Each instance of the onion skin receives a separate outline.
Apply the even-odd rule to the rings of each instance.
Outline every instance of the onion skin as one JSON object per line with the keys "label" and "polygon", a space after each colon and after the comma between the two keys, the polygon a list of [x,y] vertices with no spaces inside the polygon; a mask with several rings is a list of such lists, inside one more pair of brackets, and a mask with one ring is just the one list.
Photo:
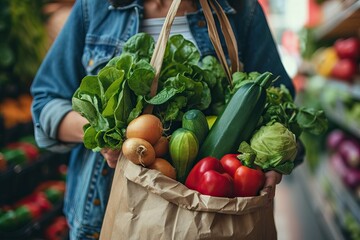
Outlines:
{"label": "onion skin", "polygon": [[143,114],[131,121],[128,125],[126,131],[126,138],[139,138],[143,139],[147,141],[152,145],[153,145],[159,140],[163,133],[163,127],[162,123],[159,118],[154,115],[150,114]]}
{"label": "onion skin", "polygon": [[124,141],[124,142],[122,146],[122,151],[124,156],[135,164],[140,165],[144,167],[146,167],[152,164],[155,160],[155,151],[153,147],[150,143],[143,139],[139,138],[129,138]]}
{"label": "onion skin", "polygon": [[166,155],[169,151],[169,141],[167,137],[163,136],[153,145],[154,148],[156,157],[162,157]]}
{"label": "onion skin", "polygon": [[174,167],[166,160],[162,158],[156,158],[154,162],[149,166],[148,167],[149,169],[153,169],[157,170],[166,176],[175,180],[176,180],[176,171]]}

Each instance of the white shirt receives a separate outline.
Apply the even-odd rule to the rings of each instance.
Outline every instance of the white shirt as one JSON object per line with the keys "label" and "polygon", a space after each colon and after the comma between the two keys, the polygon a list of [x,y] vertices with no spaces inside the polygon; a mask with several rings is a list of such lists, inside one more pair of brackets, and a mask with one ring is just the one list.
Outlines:
{"label": "white shirt", "polygon": [[[164,18],[155,18],[143,19],[140,26],[140,32],[144,32],[149,34],[154,38],[155,42],[157,41],[163,25],[165,20],[165,16]],[[174,20],[172,26],[171,25],[170,35],[180,34],[186,39],[192,42],[196,45],[196,43],[191,33],[187,20],[185,16],[178,16],[174,18]]]}

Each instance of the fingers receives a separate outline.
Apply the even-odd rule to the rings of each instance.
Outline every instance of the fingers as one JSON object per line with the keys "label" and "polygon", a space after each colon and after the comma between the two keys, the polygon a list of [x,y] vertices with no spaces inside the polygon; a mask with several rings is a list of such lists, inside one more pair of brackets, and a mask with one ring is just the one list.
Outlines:
{"label": "fingers", "polygon": [[265,182],[264,187],[262,190],[262,192],[264,192],[268,193],[269,204],[271,204],[275,196],[276,185],[281,182],[282,178],[282,174],[279,173],[275,171],[270,171],[265,173]]}
{"label": "fingers", "polygon": [[116,150],[105,148],[100,151],[103,156],[107,162],[107,163],[111,168],[115,168],[120,154],[120,150]]}
{"label": "fingers", "polygon": [[265,173],[265,175],[266,179],[272,183],[273,182],[275,182],[275,184],[279,184],[281,182],[282,178],[282,174],[279,173],[275,171],[269,171]]}

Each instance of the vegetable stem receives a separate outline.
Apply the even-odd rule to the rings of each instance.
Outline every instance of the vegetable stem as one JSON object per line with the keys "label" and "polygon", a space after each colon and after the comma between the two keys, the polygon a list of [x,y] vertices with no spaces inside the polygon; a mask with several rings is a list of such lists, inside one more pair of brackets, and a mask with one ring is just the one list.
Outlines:
{"label": "vegetable stem", "polygon": [[147,148],[143,145],[139,145],[136,150],[137,156],[138,154],[138,159],[140,163],[144,168],[145,166],[145,164],[143,160],[143,156],[144,156],[147,150]]}
{"label": "vegetable stem", "polygon": [[247,142],[244,141],[240,144],[239,149],[238,151],[242,154],[238,155],[238,159],[241,161],[242,165],[247,166],[245,167],[253,168],[256,156],[256,154],[255,152]]}
{"label": "vegetable stem", "polygon": [[[262,73],[259,77],[258,75],[257,79],[254,81],[262,87],[264,88],[268,88],[271,84],[274,81],[270,78],[274,75],[273,74],[269,72],[266,72]],[[275,81],[277,78],[274,80]]]}

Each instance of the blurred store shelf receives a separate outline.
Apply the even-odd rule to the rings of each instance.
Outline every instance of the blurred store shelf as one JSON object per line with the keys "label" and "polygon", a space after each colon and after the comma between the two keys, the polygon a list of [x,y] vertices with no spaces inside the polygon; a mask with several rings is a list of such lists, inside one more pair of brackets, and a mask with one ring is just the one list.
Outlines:
{"label": "blurred store shelf", "polygon": [[292,174],[288,176],[284,176],[282,182],[277,186],[275,202],[275,221],[277,226],[278,236],[278,240],[302,240],[306,239],[329,240],[333,239],[326,231],[324,227],[322,215],[317,211],[321,208],[316,209],[315,203],[317,202],[316,197],[310,193],[307,184],[311,184],[307,181],[304,181],[304,177],[306,165],[301,165],[294,170]]}

